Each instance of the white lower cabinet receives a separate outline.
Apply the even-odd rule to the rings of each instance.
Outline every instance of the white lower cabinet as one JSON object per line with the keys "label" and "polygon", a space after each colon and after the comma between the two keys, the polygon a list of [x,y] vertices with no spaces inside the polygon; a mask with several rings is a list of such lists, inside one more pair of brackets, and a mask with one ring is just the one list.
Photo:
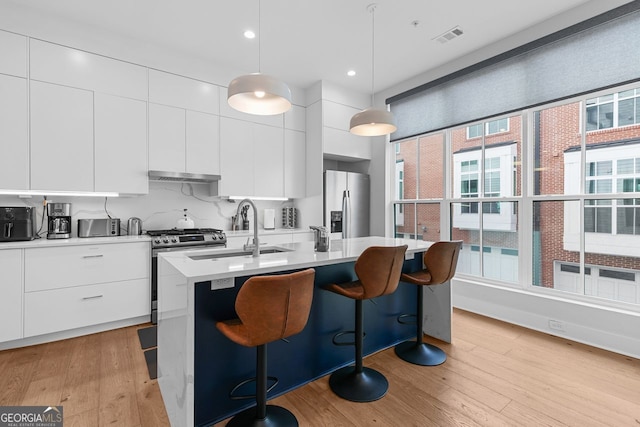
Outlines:
{"label": "white lower cabinet", "polygon": [[134,318],[150,314],[150,246],[147,242],[82,245],[66,247],[49,247],[25,249],[24,260],[24,336],[28,337]]}
{"label": "white lower cabinet", "polygon": [[11,249],[9,250],[0,250],[0,269],[2,276],[0,290],[0,342],[15,340],[22,338],[22,297],[23,293],[22,286],[22,259],[23,249]]}
{"label": "white lower cabinet", "polygon": [[150,296],[150,287],[148,278],[128,281],[107,283],[36,292],[26,292],[25,297],[25,337],[40,335],[142,316],[149,314]]}
{"label": "white lower cabinet", "polygon": [[148,243],[123,243],[61,247],[26,249],[25,258],[25,292],[40,291],[110,282],[123,281],[148,277],[150,257]]}

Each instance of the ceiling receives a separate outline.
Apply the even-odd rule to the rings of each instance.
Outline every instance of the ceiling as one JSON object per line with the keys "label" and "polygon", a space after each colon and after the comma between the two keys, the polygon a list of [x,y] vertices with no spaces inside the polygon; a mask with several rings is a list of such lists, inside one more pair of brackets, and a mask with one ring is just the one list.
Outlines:
{"label": "ceiling", "polygon": [[[276,76],[293,86],[305,88],[320,80],[326,80],[368,93],[372,84],[372,16],[366,8],[373,0],[265,0],[261,2],[260,29],[258,33],[258,0],[107,0],[3,0],[30,12],[51,15],[51,25],[69,20],[174,51],[178,51],[246,73],[258,71],[258,40],[260,40],[260,68],[262,72]],[[415,0],[376,0],[375,23],[375,93],[505,38],[560,13],[584,5],[589,0],[547,0],[525,1],[501,0],[445,0],[437,1]],[[442,45],[433,39],[439,35],[457,26],[463,30],[464,34]],[[243,37],[243,31],[250,28],[260,35],[250,41]],[[357,76],[347,77],[346,72],[352,68]]]}

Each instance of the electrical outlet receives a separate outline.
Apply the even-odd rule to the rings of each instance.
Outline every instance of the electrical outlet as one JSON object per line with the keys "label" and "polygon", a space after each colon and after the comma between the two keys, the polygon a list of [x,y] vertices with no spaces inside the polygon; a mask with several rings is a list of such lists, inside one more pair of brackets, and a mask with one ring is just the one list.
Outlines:
{"label": "electrical outlet", "polygon": [[232,278],[225,278],[221,279],[217,279],[211,280],[211,290],[214,290],[228,288],[233,288],[234,286],[234,279]]}
{"label": "electrical outlet", "polygon": [[551,318],[548,322],[549,326],[550,329],[558,331],[564,332],[565,330],[563,322],[555,320],[551,320]]}

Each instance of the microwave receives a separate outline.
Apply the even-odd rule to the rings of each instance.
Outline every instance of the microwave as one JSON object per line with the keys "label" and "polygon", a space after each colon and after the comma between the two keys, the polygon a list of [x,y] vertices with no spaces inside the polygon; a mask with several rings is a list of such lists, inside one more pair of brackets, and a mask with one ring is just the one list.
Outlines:
{"label": "microwave", "polygon": [[78,219],[78,237],[82,238],[93,237],[111,237],[120,235],[120,219],[116,218],[106,218],[104,219]]}
{"label": "microwave", "polygon": [[33,207],[0,207],[0,242],[21,241],[28,241],[37,238],[36,221],[36,209]]}

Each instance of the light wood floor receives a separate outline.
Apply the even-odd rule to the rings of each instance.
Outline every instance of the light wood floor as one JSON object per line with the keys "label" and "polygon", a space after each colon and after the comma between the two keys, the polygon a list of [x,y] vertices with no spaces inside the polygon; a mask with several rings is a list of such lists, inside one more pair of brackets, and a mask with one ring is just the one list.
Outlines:
{"label": "light wood floor", "polygon": [[[447,352],[448,360],[439,367],[420,367],[400,361],[390,349],[366,358],[365,365],[379,370],[388,378],[390,385],[388,395],[376,402],[361,404],[344,401],[331,393],[325,377],[269,402],[287,407],[297,416],[301,426],[565,426],[640,426],[640,360],[593,348],[455,309],[453,319],[453,345],[432,340]],[[64,405],[64,427],[123,426],[167,426],[168,421],[156,380],[149,380],[135,326],[118,330],[37,346],[0,352],[0,405]]]}

